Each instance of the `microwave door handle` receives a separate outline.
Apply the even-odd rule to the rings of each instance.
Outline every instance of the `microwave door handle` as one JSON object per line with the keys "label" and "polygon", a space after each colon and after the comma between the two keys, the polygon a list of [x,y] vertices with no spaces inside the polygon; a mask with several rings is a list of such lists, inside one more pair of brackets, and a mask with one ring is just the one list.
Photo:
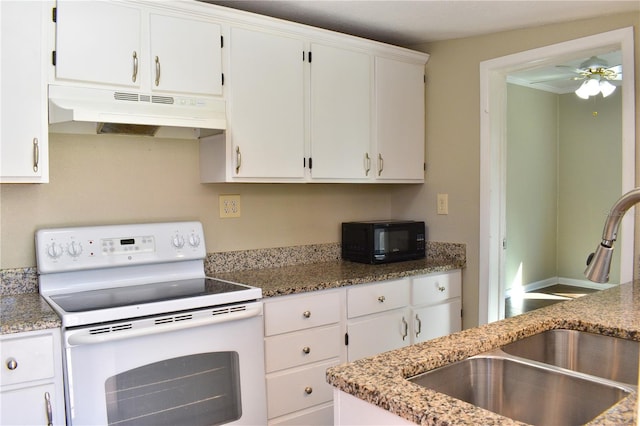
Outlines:
{"label": "microwave door handle", "polygon": [[215,316],[199,319],[168,323],[156,326],[139,329],[122,330],[117,332],[91,335],[92,334],[74,334],[68,337],[67,342],[71,345],[83,345],[100,343],[155,334],[207,325],[216,324],[244,319],[262,315],[262,303],[255,303],[252,305],[248,305],[246,310]]}

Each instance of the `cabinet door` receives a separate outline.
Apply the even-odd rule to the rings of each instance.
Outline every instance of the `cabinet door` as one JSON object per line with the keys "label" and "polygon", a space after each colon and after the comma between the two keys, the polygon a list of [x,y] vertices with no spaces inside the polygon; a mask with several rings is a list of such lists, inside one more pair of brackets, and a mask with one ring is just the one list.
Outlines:
{"label": "cabinet door", "polygon": [[412,320],[413,324],[412,335],[413,343],[417,343],[453,333],[461,330],[461,302],[459,297],[440,304],[421,308],[414,308]]}
{"label": "cabinet door", "polygon": [[240,166],[233,172],[236,177],[281,178],[304,178],[304,66],[303,59],[304,43],[298,39],[232,27],[230,39],[229,98],[228,112],[229,124],[234,156],[239,149]]}
{"label": "cabinet door", "polygon": [[409,345],[411,339],[409,332],[410,310],[407,308],[376,315],[362,317],[356,320],[351,320],[347,322],[348,344],[347,349],[349,362],[365,357],[392,350]]}
{"label": "cabinet door", "polygon": [[141,51],[141,10],[120,3],[97,1],[76,1],[58,0],[57,5],[56,46],[56,78],[131,87],[139,87],[143,69],[149,69],[151,60]]}
{"label": "cabinet door", "polygon": [[44,48],[44,35],[43,2],[1,1],[0,6],[1,26],[0,93],[0,183],[17,182],[48,182],[48,145],[46,75]]}
{"label": "cabinet door", "polygon": [[[0,424],[5,425],[36,425],[61,424],[61,422],[53,420],[65,418],[61,414],[55,412],[56,406],[54,401],[55,391],[55,387],[52,383],[33,387],[24,388],[11,391],[2,391],[0,394],[0,405],[2,409],[0,412]],[[48,410],[51,405],[51,419],[49,419]],[[47,393],[49,401],[47,401]]]}
{"label": "cabinet door", "polygon": [[151,55],[150,56],[150,78],[153,90],[210,95],[222,95],[221,44],[221,28],[219,24],[180,17],[160,15],[152,13],[149,18]]}
{"label": "cabinet door", "polygon": [[375,171],[377,180],[408,180],[424,181],[425,120],[424,93],[424,65],[411,63],[385,58],[377,57],[375,61],[376,124],[377,154],[375,161],[376,167]]}
{"label": "cabinet door", "polygon": [[363,179],[371,176],[371,172],[367,172],[368,165],[367,157],[371,155],[370,149],[371,135],[371,112],[372,72],[371,57],[364,53],[318,44],[311,44],[312,60],[310,71],[311,103],[311,151],[312,165],[311,174],[312,178],[337,179]]}

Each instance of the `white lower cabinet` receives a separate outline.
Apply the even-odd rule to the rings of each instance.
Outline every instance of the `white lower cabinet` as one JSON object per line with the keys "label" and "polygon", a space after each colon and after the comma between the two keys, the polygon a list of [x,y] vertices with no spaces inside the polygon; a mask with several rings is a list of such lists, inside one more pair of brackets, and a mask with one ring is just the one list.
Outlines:
{"label": "white lower cabinet", "polygon": [[342,317],[344,302],[344,290],[328,290],[299,295],[285,296],[265,300],[265,362],[268,412],[269,424],[287,424],[328,425],[333,424],[332,397],[332,388],[326,381],[325,375],[326,369],[344,361],[342,339],[343,334]]}
{"label": "white lower cabinet", "polygon": [[426,275],[266,299],[264,303],[265,337],[265,362],[269,425],[334,425],[333,388],[326,381],[326,369],[332,366],[370,356],[458,331],[461,326],[461,270]]}
{"label": "white lower cabinet", "polygon": [[2,361],[0,393],[0,425],[32,425],[41,424],[64,425],[65,421],[60,334],[59,329],[19,333],[0,336],[0,357]]}
{"label": "white lower cabinet", "polygon": [[412,343],[417,343],[456,332],[461,330],[461,270],[455,270],[444,273],[436,273],[412,278],[411,288],[412,296]]}
{"label": "white lower cabinet", "polygon": [[409,344],[411,339],[409,332],[410,311],[408,307],[410,300],[410,289],[406,279],[354,286],[347,289],[347,344],[348,362],[405,346]]}

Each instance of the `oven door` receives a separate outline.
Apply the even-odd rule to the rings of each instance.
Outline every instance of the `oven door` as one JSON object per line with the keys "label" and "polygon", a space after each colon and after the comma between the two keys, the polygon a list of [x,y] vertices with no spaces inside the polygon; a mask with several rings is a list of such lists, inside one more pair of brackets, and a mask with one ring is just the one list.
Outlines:
{"label": "oven door", "polygon": [[137,320],[104,324],[65,331],[65,368],[67,392],[67,422],[72,425],[211,425],[226,424],[249,425],[266,424],[266,398],[264,376],[262,317],[262,302],[253,302],[239,305],[205,309]]}

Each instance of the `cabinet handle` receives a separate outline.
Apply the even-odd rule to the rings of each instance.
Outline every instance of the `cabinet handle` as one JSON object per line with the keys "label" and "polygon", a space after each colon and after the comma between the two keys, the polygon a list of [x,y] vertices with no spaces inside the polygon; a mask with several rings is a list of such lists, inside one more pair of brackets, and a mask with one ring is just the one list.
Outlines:
{"label": "cabinet handle", "polygon": [[135,51],[133,51],[132,57],[133,61],[133,65],[132,82],[136,82],[137,78],[138,70],[138,59],[137,52]]}
{"label": "cabinet handle", "polygon": [[158,56],[156,56],[155,59],[155,69],[156,73],[155,84],[157,87],[159,84],[161,72],[160,61]]}
{"label": "cabinet handle", "polygon": [[417,313],[416,316],[417,326],[416,337],[418,337],[420,335],[421,331],[421,324],[422,324],[420,319]]}
{"label": "cabinet handle", "polygon": [[403,341],[405,340],[408,335],[408,324],[404,317],[402,317],[402,322],[404,326],[404,331],[402,337]]}
{"label": "cabinet handle", "polygon": [[236,165],[235,170],[237,175],[238,174],[241,166],[242,161],[242,157],[239,146],[237,146],[236,149]]}
{"label": "cabinet handle", "polygon": [[44,395],[46,407],[47,415],[47,426],[52,426],[53,418],[52,407],[51,403],[50,394],[49,392],[45,392]]}
{"label": "cabinet handle", "polygon": [[310,395],[313,391],[312,387],[308,386],[304,388],[304,390],[307,395]]}
{"label": "cabinet handle", "polygon": [[368,153],[365,153],[365,174],[367,177],[371,167],[371,160]]}
{"label": "cabinet handle", "polygon": [[442,286],[438,284],[437,287],[437,288],[440,292],[444,292],[446,289],[446,287],[444,286]]}
{"label": "cabinet handle", "polygon": [[38,172],[39,166],[39,142],[38,138],[33,138],[33,170],[34,172]]}
{"label": "cabinet handle", "polygon": [[18,365],[17,361],[13,358],[9,358],[6,362],[6,365],[9,370],[13,370],[17,369]]}
{"label": "cabinet handle", "polygon": [[378,162],[379,166],[378,171],[378,175],[379,177],[382,173],[384,169],[384,162],[383,158],[381,154],[379,154],[378,157]]}
{"label": "cabinet handle", "polygon": [[307,346],[303,348],[302,351],[305,354],[309,354],[310,352],[310,348]]}
{"label": "cabinet handle", "polygon": [[383,303],[386,299],[384,295],[380,296],[376,299],[381,303]]}
{"label": "cabinet handle", "polygon": [[303,313],[303,317],[306,318],[310,318],[311,314],[311,312],[307,310],[308,311],[304,311]]}

